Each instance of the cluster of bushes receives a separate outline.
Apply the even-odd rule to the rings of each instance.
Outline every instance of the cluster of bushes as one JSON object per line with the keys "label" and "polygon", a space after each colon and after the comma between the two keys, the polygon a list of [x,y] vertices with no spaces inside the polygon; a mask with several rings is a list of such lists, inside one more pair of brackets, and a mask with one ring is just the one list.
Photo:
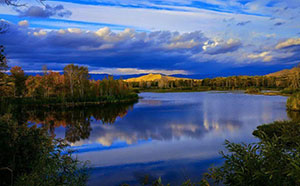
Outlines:
{"label": "cluster of bushes", "polygon": [[21,125],[9,115],[5,115],[0,118],[0,145],[1,149],[0,154],[0,185],[5,186],[12,186],[10,185],[19,186],[30,185],[53,186],[61,185],[70,186],[76,185],[81,186],[86,185],[89,173],[86,162],[81,162],[73,157],[72,156],[72,151],[68,150],[68,145],[64,140],[54,139],[48,135],[47,129],[32,127],[22,124]]}
{"label": "cluster of bushes", "polygon": [[245,93],[252,94],[256,94],[260,93],[260,89],[259,88],[251,87],[247,89],[246,89]]}
{"label": "cluster of bushes", "polygon": [[300,92],[299,92],[297,93],[296,93],[289,97],[287,101],[287,109],[289,110],[296,111],[300,111]]}
{"label": "cluster of bushes", "polygon": [[216,183],[221,183],[227,185],[299,185],[300,183],[300,123],[296,121],[278,121],[271,124],[259,126],[252,134],[259,139],[259,142],[250,144],[237,144],[226,141],[226,148],[229,152],[229,154],[222,153],[222,155],[225,160],[224,164],[220,167],[210,169],[210,173],[206,174],[206,178],[210,178]]}

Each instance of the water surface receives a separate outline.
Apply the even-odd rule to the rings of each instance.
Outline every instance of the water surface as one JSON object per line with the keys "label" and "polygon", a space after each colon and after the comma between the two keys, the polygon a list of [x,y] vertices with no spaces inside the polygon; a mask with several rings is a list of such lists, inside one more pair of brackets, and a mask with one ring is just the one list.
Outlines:
{"label": "water surface", "polygon": [[150,175],[155,178],[160,177],[166,182],[177,184],[183,181],[187,176],[195,181],[201,179],[201,175],[212,164],[218,165],[221,161],[218,153],[223,147],[222,145],[225,139],[236,142],[252,142],[255,140],[251,134],[258,125],[276,120],[288,119],[285,106],[286,98],[278,96],[272,96],[250,95],[239,93],[202,92],[200,93],[140,93],[141,99],[124,117],[118,117],[112,125],[102,124],[97,121],[91,123],[92,130],[88,139],[83,140],[73,143],[73,147],[79,149],[78,157],[82,160],[90,160],[94,169],[90,180],[89,185],[117,185],[123,183],[130,183],[134,185],[144,175]]}
{"label": "water surface", "polygon": [[93,169],[88,185],[92,186],[97,185],[108,186],[119,185],[123,183],[128,183],[132,185],[137,185],[140,179],[145,175],[149,175],[154,179],[162,176],[163,182],[177,185],[187,178],[197,181],[201,179],[201,174],[213,164],[217,165],[223,162],[218,152],[223,149],[225,139],[235,142],[252,142],[256,140],[251,134],[258,125],[278,120],[288,119],[285,105],[287,97],[275,96],[249,95],[238,92],[193,92],[191,93],[141,93],[139,102],[135,104],[122,104],[72,109],[25,109],[13,113],[21,120],[38,123],[42,126],[47,127],[53,136],[65,138],[71,143],[73,149],[77,150],[76,156],[81,160],[89,160]]}

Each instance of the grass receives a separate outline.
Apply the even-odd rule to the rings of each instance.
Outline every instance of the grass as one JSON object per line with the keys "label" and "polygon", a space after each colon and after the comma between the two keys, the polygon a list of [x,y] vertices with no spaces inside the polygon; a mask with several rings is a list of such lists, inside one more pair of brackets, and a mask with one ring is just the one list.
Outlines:
{"label": "grass", "polygon": [[54,98],[49,98],[45,99],[45,98],[41,99],[31,98],[5,98],[0,101],[4,103],[17,104],[45,106],[57,106],[72,107],[83,106],[98,105],[102,105],[112,103],[123,103],[136,101],[139,99],[137,94],[129,94],[131,95],[119,96],[104,96],[96,98]]}

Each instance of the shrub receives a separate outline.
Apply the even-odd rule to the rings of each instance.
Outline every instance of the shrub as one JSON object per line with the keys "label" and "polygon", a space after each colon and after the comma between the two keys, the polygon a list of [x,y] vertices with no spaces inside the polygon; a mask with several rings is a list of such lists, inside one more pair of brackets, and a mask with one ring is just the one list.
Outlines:
{"label": "shrub", "polygon": [[294,94],[288,98],[287,103],[286,105],[288,110],[296,111],[300,111],[300,93],[295,93],[297,94]]}
{"label": "shrub", "polygon": [[266,185],[264,186],[273,185],[300,185],[300,126],[299,122],[291,121],[283,121],[281,122],[275,122],[271,124],[259,126],[253,133],[253,135],[259,138],[259,142],[250,144],[243,144],[231,143],[227,140],[225,144],[229,154],[221,153],[225,160],[224,164],[220,167],[211,168],[209,173],[205,175],[207,179],[212,179],[217,184],[221,183],[225,185],[230,185],[234,186],[241,185]]}
{"label": "shrub", "polygon": [[48,134],[46,129],[38,128],[34,126],[32,127],[22,124],[18,124],[18,122],[11,119],[10,115],[6,115],[0,118],[0,145],[1,149],[0,154],[0,170],[1,176],[0,181],[0,185],[13,185],[17,186],[30,185],[52,186],[61,185],[79,185],[77,186],[85,185],[88,177],[88,169],[86,166],[86,162],[84,163],[77,160],[72,157],[72,151],[68,150],[68,146],[63,140],[51,138]]}
{"label": "shrub", "polygon": [[253,87],[249,87],[251,88],[246,89],[245,93],[252,94],[256,94],[260,92],[260,89]]}

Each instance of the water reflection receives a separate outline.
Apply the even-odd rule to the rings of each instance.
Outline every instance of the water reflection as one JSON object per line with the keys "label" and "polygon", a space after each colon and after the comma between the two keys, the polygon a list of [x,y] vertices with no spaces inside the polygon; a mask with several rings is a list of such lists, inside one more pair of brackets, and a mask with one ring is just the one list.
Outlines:
{"label": "water reflection", "polygon": [[300,112],[294,111],[287,111],[287,114],[289,118],[290,119],[294,121],[295,121],[299,122],[300,120]]}
{"label": "water reflection", "polygon": [[102,124],[113,124],[117,118],[122,118],[127,114],[128,110],[132,110],[134,103],[129,103],[127,104],[110,105],[98,106],[80,107],[72,108],[50,107],[44,107],[44,108],[28,106],[20,105],[10,105],[6,106],[2,105],[0,109],[0,114],[10,113],[18,120],[19,124],[23,124],[27,123],[36,124],[49,129],[51,135],[54,136],[56,135],[56,128],[64,127],[65,131],[65,139],[70,142],[76,142],[81,140],[88,139],[92,130],[91,122]]}
{"label": "water reflection", "polygon": [[143,93],[139,95],[143,97],[138,103],[112,105],[71,109],[62,109],[54,108],[41,109],[12,106],[1,107],[0,113],[11,112],[21,123],[30,122],[48,128],[52,135],[65,138],[69,141],[74,149],[78,150],[77,155],[81,160],[90,160],[94,169],[89,185],[117,185],[125,182],[133,184],[137,183],[137,175],[144,172],[155,177],[161,176],[165,180],[175,185],[184,179],[181,175],[188,174],[190,178],[197,178],[212,163],[220,162],[218,153],[223,147],[224,140],[249,142],[253,141],[252,131],[259,125],[289,118],[300,121],[299,113],[293,112],[287,112],[285,107],[286,97],[274,96],[249,95],[240,93],[228,93],[202,92],[200,93]]}

